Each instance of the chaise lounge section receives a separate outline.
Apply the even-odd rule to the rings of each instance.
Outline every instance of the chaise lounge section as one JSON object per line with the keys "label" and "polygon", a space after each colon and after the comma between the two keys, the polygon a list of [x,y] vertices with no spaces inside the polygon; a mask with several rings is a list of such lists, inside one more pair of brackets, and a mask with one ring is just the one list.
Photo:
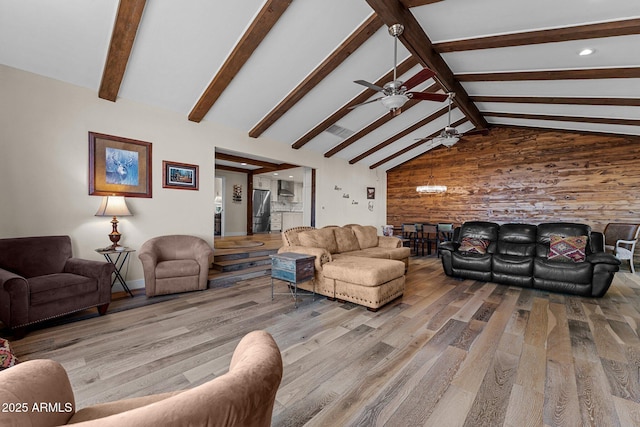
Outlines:
{"label": "chaise lounge section", "polygon": [[511,224],[499,225],[493,222],[473,221],[465,223],[455,230],[453,241],[443,243],[440,247],[444,272],[449,276],[579,295],[591,297],[602,297],[611,285],[615,273],[619,270],[620,260],[604,251],[604,239],[602,233],[592,231],[588,225],[575,223]]}
{"label": "chaise lounge section", "polygon": [[342,227],[332,226],[319,229],[311,227],[298,227],[282,232],[283,246],[278,252],[294,252],[315,256],[315,276],[313,281],[300,284],[300,288],[316,292],[329,298],[347,301],[362,305],[371,310],[376,310],[404,293],[405,272],[408,267],[410,249],[402,246],[400,239],[386,236],[378,236],[376,227],[352,224]]}

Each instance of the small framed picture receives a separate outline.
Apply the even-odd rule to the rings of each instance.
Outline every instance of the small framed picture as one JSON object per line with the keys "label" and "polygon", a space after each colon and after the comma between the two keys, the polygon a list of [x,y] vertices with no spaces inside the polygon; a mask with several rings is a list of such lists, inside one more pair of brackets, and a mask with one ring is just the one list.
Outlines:
{"label": "small framed picture", "polygon": [[375,199],[375,187],[367,187],[367,199]]}
{"label": "small framed picture", "polygon": [[198,165],[194,165],[182,163],[163,161],[163,188],[191,190],[199,190],[199,169]]}

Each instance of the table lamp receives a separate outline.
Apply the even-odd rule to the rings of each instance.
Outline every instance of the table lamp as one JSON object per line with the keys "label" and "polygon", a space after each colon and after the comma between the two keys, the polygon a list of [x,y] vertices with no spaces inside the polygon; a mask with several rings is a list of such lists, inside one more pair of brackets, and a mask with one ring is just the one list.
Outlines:
{"label": "table lamp", "polygon": [[118,243],[121,237],[121,233],[118,232],[117,227],[118,221],[116,216],[132,216],[126,204],[124,196],[104,196],[100,206],[95,216],[111,216],[113,217],[111,221],[112,225],[112,231],[109,235],[109,238],[112,243],[110,249],[115,251],[118,246]]}

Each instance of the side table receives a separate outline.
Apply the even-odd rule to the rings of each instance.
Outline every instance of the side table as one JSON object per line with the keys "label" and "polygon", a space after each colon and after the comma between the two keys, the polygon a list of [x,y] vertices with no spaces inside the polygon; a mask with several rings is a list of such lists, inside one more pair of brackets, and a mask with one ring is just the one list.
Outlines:
{"label": "side table", "polygon": [[[129,255],[135,251],[134,249],[126,248],[122,250],[114,250],[110,248],[100,248],[95,250],[96,252],[103,255],[107,261],[115,266],[115,276],[112,281],[111,288],[118,281],[126,292],[132,297],[134,296],[126,283],[125,278],[128,272],[129,262]],[[126,262],[127,267],[124,278],[122,275],[121,271]],[[115,259],[111,257],[117,254]]]}
{"label": "side table", "polygon": [[[314,264],[315,256],[295,253],[287,252],[278,254],[270,255],[272,261],[271,278],[271,285],[272,301],[274,298],[274,279],[282,280],[289,283],[289,293],[294,297],[295,305],[297,309],[298,295],[298,284],[314,279]],[[314,282],[312,294],[315,297],[315,284]]]}

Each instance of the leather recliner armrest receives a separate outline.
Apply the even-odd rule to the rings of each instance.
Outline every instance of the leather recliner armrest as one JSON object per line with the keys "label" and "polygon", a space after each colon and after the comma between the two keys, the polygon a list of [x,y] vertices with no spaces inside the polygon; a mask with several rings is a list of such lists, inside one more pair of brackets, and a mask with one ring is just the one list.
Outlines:
{"label": "leather recliner armrest", "polygon": [[590,254],[586,257],[586,261],[592,264],[603,264],[620,265],[621,261],[616,257],[612,254],[607,253],[603,252],[598,252]]}
{"label": "leather recliner armrest", "polygon": [[458,249],[459,245],[459,243],[454,241],[445,241],[440,244],[439,247],[440,250],[446,250],[454,252]]}

